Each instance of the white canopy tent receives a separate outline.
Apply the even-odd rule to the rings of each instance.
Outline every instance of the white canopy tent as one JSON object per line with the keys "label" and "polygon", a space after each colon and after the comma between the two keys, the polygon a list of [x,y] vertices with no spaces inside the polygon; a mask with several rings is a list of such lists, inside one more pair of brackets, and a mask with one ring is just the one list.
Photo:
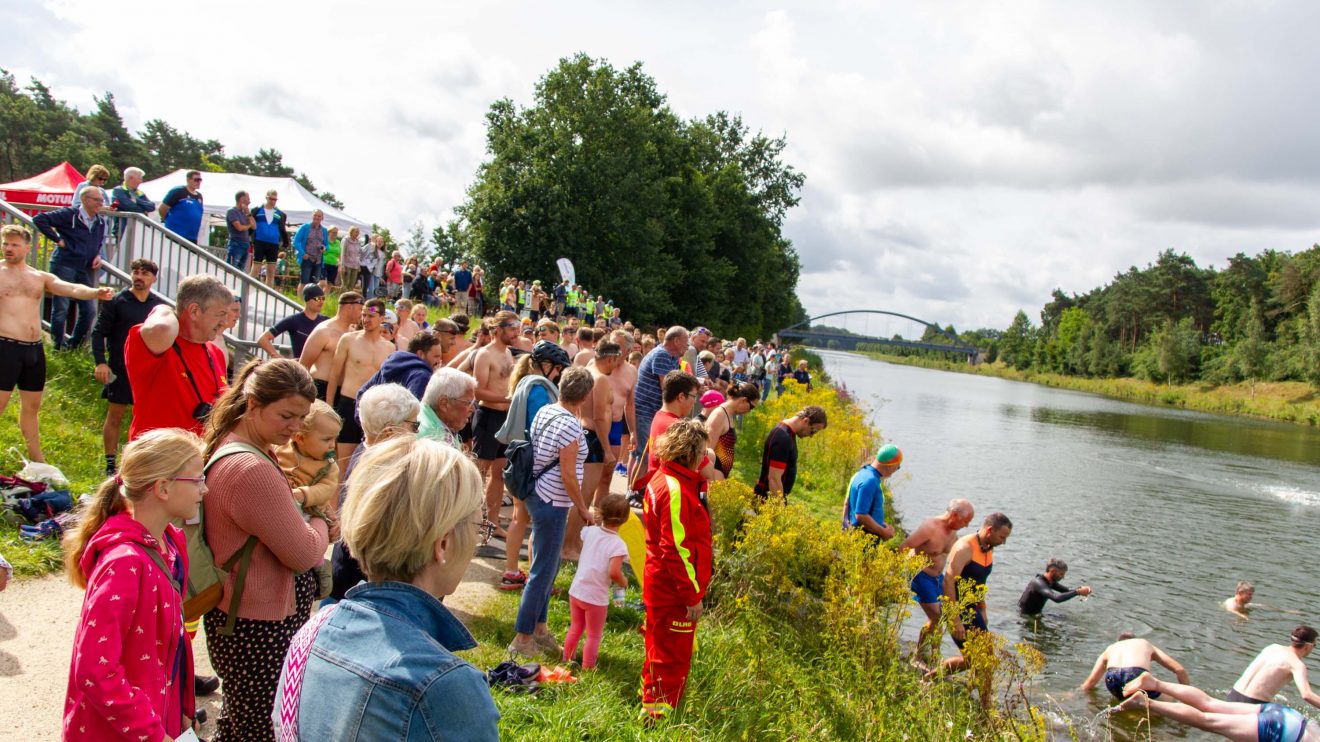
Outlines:
{"label": "white canopy tent", "polygon": [[[325,203],[292,178],[256,176],[231,173],[203,172],[202,192],[204,199],[204,213],[217,223],[223,222],[226,211],[234,206],[234,193],[245,190],[250,196],[253,209],[263,204],[267,191],[274,189],[279,195],[278,208],[287,214],[289,226],[310,222],[312,213],[319,209],[324,213],[323,223],[326,227],[337,226],[345,232],[352,226],[358,226],[365,237],[371,230],[371,225]],[[180,169],[156,179],[143,182],[140,188],[148,197],[158,204],[173,187],[185,185],[186,170]]]}

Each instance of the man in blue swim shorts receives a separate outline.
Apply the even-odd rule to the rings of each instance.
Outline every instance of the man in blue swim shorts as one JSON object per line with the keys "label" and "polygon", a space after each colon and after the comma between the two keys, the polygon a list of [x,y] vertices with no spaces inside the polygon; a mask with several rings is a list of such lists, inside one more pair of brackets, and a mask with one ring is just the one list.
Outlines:
{"label": "man in blue swim shorts", "polygon": [[941,614],[941,596],[943,592],[943,571],[950,551],[958,536],[958,531],[968,525],[974,517],[974,509],[969,501],[962,499],[951,500],[943,514],[926,520],[908,536],[901,547],[926,557],[928,565],[914,576],[911,583],[915,601],[919,603],[928,620],[922,628],[913,658],[920,661],[930,633],[939,622]]}
{"label": "man in blue swim shorts", "polygon": [[[1188,675],[1181,664],[1147,640],[1134,637],[1130,631],[1119,634],[1116,642],[1108,646],[1098,658],[1090,674],[1080,687],[1084,691],[1090,690],[1098,684],[1102,676],[1106,687],[1116,700],[1127,698],[1123,688],[1143,674],[1148,674],[1152,661],[1171,670],[1182,684],[1189,683]],[[1159,697],[1158,691],[1152,691],[1150,697],[1154,699]]]}
{"label": "man in blue swim shorts", "polygon": [[[1126,685],[1122,691],[1130,696],[1120,707],[1143,706],[1155,713],[1181,723],[1234,740],[1264,742],[1320,742],[1320,732],[1315,725],[1308,725],[1306,717],[1294,709],[1275,703],[1254,704],[1219,700],[1190,685],[1159,681],[1148,673],[1143,673]],[[1179,702],[1154,700],[1157,693],[1165,694]]]}

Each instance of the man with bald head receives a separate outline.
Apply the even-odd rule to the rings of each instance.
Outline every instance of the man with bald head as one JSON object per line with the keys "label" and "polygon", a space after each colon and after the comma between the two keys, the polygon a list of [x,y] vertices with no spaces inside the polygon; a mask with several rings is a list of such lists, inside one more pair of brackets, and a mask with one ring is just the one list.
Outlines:
{"label": "man with bald head", "polygon": [[958,538],[958,531],[966,526],[974,519],[974,509],[970,502],[964,499],[953,499],[944,513],[926,520],[908,536],[900,547],[927,557],[928,565],[915,575],[911,583],[915,601],[919,603],[928,620],[922,628],[914,658],[920,659],[930,633],[939,622],[941,615],[941,597],[943,593],[943,571],[951,549]]}
{"label": "man with bald head", "polygon": [[638,369],[638,374],[634,390],[636,427],[633,432],[636,439],[635,450],[644,468],[648,449],[650,427],[653,419],[663,404],[662,386],[663,380],[668,373],[680,369],[680,358],[689,346],[689,334],[686,328],[674,325],[665,332],[663,343],[659,344],[644,357]]}

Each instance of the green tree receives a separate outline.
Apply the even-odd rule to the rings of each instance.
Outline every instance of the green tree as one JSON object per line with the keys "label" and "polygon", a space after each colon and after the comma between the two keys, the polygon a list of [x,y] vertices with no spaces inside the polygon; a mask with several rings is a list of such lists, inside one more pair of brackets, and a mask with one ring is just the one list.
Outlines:
{"label": "green tree", "polygon": [[1254,398],[1256,383],[1266,374],[1266,362],[1268,349],[1263,317],[1259,304],[1253,300],[1244,321],[1245,326],[1233,350],[1233,361],[1239,376],[1251,382],[1251,393]]}
{"label": "green tree", "polygon": [[1019,369],[1026,369],[1031,363],[1034,350],[1034,330],[1025,311],[1019,310],[1011,324],[1004,332],[999,341],[999,357],[1007,364]]}
{"label": "green tree", "polygon": [[564,60],[538,82],[533,105],[521,109],[508,99],[495,102],[487,115],[487,157],[458,212],[473,251],[494,274],[531,278],[556,275],[555,259],[566,256],[574,262],[579,281],[592,292],[610,296],[639,324],[703,321],[727,336],[766,334],[806,318],[794,292],[800,267],[795,251],[779,230],[784,214],[796,201],[803,177],[781,161],[785,141],[750,133],[740,120],[722,113],[687,123],[672,113],[654,82],[637,63],[622,70],[580,54]]}
{"label": "green tree", "polygon": [[1091,321],[1085,310],[1077,307],[1070,307],[1062,311],[1058,319],[1056,336],[1060,350],[1063,372],[1071,374],[1085,374],[1089,371],[1086,358],[1091,334],[1090,329]]}
{"label": "green tree", "polygon": [[1307,380],[1316,386],[1320,386],[1320,283],[1313,288],[1308,301],[1308,313],[1307,336],[1309,362]]}

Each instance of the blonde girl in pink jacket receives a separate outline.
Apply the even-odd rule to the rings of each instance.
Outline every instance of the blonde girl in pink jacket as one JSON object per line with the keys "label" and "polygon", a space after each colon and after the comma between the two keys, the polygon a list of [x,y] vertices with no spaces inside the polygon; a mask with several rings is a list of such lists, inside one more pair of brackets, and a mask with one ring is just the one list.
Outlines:
{"label": "blonde girl in pink jacket", "polygon": [[194,725],[193,656],[184,631],[180,585],[187,572],[187,551],[182,531],[169,520],[195,518],[205,490],[201,439],[188,432],[174,428],[152,430],[127,445],[120,457],[120,473],[106,480],[86,508],[79,529],[65,537],[66,569],[72,583],[86,590],[74,643],[63,717],[64,740],[130,740],[140,742],[171,740]]}

